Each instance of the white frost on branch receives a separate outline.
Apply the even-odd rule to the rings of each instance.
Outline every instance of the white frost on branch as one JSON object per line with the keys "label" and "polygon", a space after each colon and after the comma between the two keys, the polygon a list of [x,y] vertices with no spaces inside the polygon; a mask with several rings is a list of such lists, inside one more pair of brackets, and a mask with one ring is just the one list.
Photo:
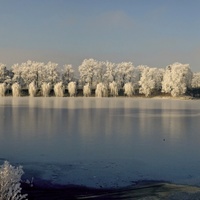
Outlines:
{"label": "white frost on branch", "polygon": [[110,83],[109,84],[110,95],[115,97],[118,96],[118,87],[116,82],[114,81]]}
{"label": "white frost on branch", "polygon": [[60,83],[56,83],[54,86],[54,92],[56,97],[63,97],[64,95],[65,88],[62,82],[58,82]]}
{"label": "white frost on branch", "polygon": [[95,94],[96,97],[107,97],[108,95],[108,90],[105,84],[101,83],[98,83],[96,87]]}
{"label": "white frost on branch", "polygon": [[196,73],[193,74],[192,83],[192,88],[200,88],[200,72]]}
{"label": "white frost on branch", "polygon": [[19,83],[14,83],[12,86],[12,93],[13,97],[19,97],[21,92],[21,87]]}
{"label": "white frost on branch", "polygon": [[64,84],[68,84],[70,82],[74,80],[74,70],[72,66],[73,65],[66,65],[62,66],[65,68],[62,70],[62,80]]}
{"label": "white frost on branch", "polygon": [[51,84],[49,83],[44,82],[41,86],[41,90],[42,94],[44,97],[48,97],[50,93],[51,89]]}
{"label": "white frost on branch", "polygon": [[1,97],[5,96],[6,90],[7,88],[5,83],[1,83],[0,86],[0,95]]}
{"label": "white frost on branch", "polygon": [[104,83],[108,84],[114,81],[115,81],[116,77],[116,64],[111,62],[106,61],[104,64],[106,67],[105,72],[103,76]]}
{"label": "white frost on branch", "polygon": [[123,88],[124,90],[124,94],[129,97],[133,96],[134,92],[135,93],[133,84],[130,82],[129,82],[125,84]]}
{"label": "white frost on branch", "polygon": [[62,70],[59,68],[57,63],[50,62],[46,63],[32,61],[28,60],[29,61],[19,64],[14,64],[11,68],[11,70],[7,70],[5,65],[0,63],[0,83],[7,83],[7,89],[11,89],[9,87],[17,81],[22,89],[28,89],[30,83],[34,81],[37,88],[42,90],[41,86],[43,82],[49,83],[53,86],[57,83],[62,81],[65,87],[69,84],[67,83],[76,81],[82,88],[88,83],[91,89],[95,89],[98,83],[103,83],[108,87],[113,81],[117,83],[118,89],[122,89],[126,83],[132,83],[134,87],[134,91],[138,91],[146,96],[149,96],[153,94],[158,94],[161,92],[170,94],[173,96],[178,96],[186,93],[187,89],[191,87],[196,88],[200,87],[200,79],[198,73],[195,73],[193,77],[188,64],[175,63],[169,66],[164,70],[154,68],[150,68],[147,66],[141,65],[134,67],[132,62],[122,62],[117,64],[107,61],[105,62],[96,60],[91,58],[92,59],[85,59],[79,67],[79,80],[75,78],[72,65],[64,65]]}
{"label": "white frost on branch", "polygon": [[41,70],[45,69],[44,68],[44,63],[32,61],[28,60],[27,62],[19,64],[15,64],[11,67],[13,74],[14,72],[14,76],[12,80],[12,81],[16,81],[19,82],[22,87],[28,88],[29,84],[34,81],[37,83],[35,84],[40,86],[41,81]]}
{"label": "white frost on branch", "polygon": [[21,185],[20,180],[21,182],[21,177],[23,174],[22,166],[16,167],[11,166],[8,161],[5,161],[3,165],[0,166],[0,199],[3,200],[19,200],[26,199],[27,195],[28,194],[21,194]]}
{"label": "white frost on branch", "polygon": [[84,85],[83,89],[83,93],[84,97],[88,97],[91,96],[91,88],[89,83],[88,83]]}
{"label": "white frost on branch", "polygon": [[163,78],[162,87],[162,92],[165,93],[171,94],[173,97],[180,96],[186,93],[187,89],[187,88],[191,88],[191,86],[193,74],[190,68],[189,64],[182,64],[177,62],[167,67]]}
{"label": "white frost on branch", "polygon": [[145,67],[142,72],[141,77],[139,83],[140,88],[139,89],[139,93],[143,94],[147,97],[153,94],[153,93],[161,91],[162,85],[161,85],[163,77],[163,69],[155,68]]}
{"label": "white frost on branch", "polygon": [[57,63],[49,62],[46,64],[41,62],[37,62],[29,60],[27,62],[19,64],[15,64],[11,67],[14,74],[14,76],[12,80],[20,83],[20,85],[24,88],[28,88],[28,85],[33,81],[35,81],[37,86],[40,87],[43,82],[48,82],[52,84],[54,84],[59,81],[60,81],[61,78],[60,75],[58,68],[58,64]]}
{"label": "white frost on branch", "polygon": [[7,70],[6,65],[2,63],[0,63],[0,83],[5,83],[3,82],[10,83],[11,81],[11,74],[9,70]]}
{"label": "white frost on branch", "polygon": [[73,81],[69,83],[68,86],[68,90],[70,97],[74,97],[76,94],[76,82],[73,82]]}
{"label": "white frost on branch", "polygon": [[106,72],[106,66],[105,62],[99,61],[98,61],[96,66],[95,67],[95,71],[94,76],[95,74],[94,78],[95,76],[94,81],[94,85],[95,87],[98,83],[102,82],[103,83],[107,80],[104,80],[104,76]]}
{"label": "white frost on branch", "polygon": [[35,83],[35,81],[34,81],[30,83],[29,86],[28,90],[30,97],[35,97],[37,92],[37,87]]}
{"label": "white frost on branch", "polygon": [[123,87],[125,83],[132,82],[134,77],[134,69],[135,69],[132,62],[124,62],[117,64],[116,71],[116,80],[115,80],[120,88],[122,88]]}
{"label": "white frost on branch", "polygon": [[100,62],[91,58],[92,59],[85,59],[79,67],[80,79],[81,84],[84,85],[87,83],[88,83],[92,86],[90,87],[95,87],[96,83],[97,68],[98,69],[99,69],[100,63]]}

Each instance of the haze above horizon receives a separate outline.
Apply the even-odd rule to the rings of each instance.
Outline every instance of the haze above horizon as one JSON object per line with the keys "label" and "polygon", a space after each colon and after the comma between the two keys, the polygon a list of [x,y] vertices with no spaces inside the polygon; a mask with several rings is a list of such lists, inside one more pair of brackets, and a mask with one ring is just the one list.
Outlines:
{"label": "haze above horizon", "polygon": [[98,60],[116,62],[131,61],[136,66],[142,64],[152,67],[164,67],[175,62],[189,63],[192,71],[200,71],[200,60],[199,56],[200,50],[200,0],[194,0],[190,1],[186,0],[138,0],[53,0],[0,0],[1,5],[0,10],[0,61],[9,67],[15,63],[20,63],[32,60],[46,62],[50,61],[59,63],[59,65],[68,64],[72,64],[74,68],[78,67],[85,58],[93,58]]}

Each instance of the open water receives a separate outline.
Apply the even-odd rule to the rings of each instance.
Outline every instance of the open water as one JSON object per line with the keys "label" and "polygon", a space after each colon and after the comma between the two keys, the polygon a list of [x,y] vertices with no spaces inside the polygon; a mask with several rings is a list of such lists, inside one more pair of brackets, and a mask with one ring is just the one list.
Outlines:
{"label": "open water", "polygon": [[28,97],[0,97],[0,163],[7,159],[11,164],[24,166],[25,178],[39,180],[46,180],[58,184],[75,184],[96,187],[116,187],[127,186],[138,180],[160,180],[169,181],[176,183],[196,185],[200,186],[200,100],[192,100],[158,99],[132,98],[89,98],[77,97],[73,98],[39,97],[32,98]]}

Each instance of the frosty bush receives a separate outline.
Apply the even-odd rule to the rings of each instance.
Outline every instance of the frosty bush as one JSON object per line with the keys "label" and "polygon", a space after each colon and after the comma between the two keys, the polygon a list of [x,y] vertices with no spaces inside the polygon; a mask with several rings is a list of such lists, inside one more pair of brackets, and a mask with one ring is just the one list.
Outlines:
{"label": "frosty bush", "polygon": [[44,82],[41,86],[41,90],[42,94],[44,97],[48,97],[50,93],[51,88],[51,84],[49,83]]}
{"label": "frosty bush", "polygon": [[29,95],[32,97],[36,96],[37,91],[37,87],[36,86],[35,81],[34,81],[29,84],[28,92],[29,90]]}
{"label": "frosty bush", "polygon": [[87,85],[84,85],[83,89],[83,93],[84,97],[89,97],[91,94],[91,88],[89,83],[85,84]]}
{"label": "frosty bush", "polygon": [[21,177],[23,174],[24,173],[21,166],[17,167],[16,168],[9,164],[9,162],[5,161],[3,165],[0,166],[0,200],[19,200],[26,199],[27,195],[28,194],[21,194],[21,187],[20,185]]}
{"label": "frosty bush", "polygon": [[107,87],[102,83],[101,83],[97,84],[97,86],[95,92],[96,97],[107,97],[108,96],[108,92]]}
{"label": "frosty bush", "polygon": [[118,96],[118,87],[116,82],[114,81],[110,83],[109,86],[110,91],[110,95],[115,97]]}
{"label": "frosty bush", "polygon": [[19,83],[14,83],[12,86],[12,93],[13,97],[19,97],[21,92],[21,85],[20,87]]}
{"label": "frosty bush", "polygon": [[134,89],[133,84],[129,82],[128,84],[127,82],[124,86],[124,94],[129,97],[131,97],[134,93]]}
{"label": "frosty bush", "polygon": [[6,90],[6,84],[5,83],[1,83],[0,86],[0,96],[5,96]]}
{"label": "frosty bush", "polygon": [[70,95],[70,97],[74,97],[76,94],[76,82],[70,82],[68,85],[68,91]]}
{"label": "frosty bush", "polygon": [[64,92],[65,88],[62,82],[60,82],[54,85],[54,92],[56,97],[63,97],[64,96]]}

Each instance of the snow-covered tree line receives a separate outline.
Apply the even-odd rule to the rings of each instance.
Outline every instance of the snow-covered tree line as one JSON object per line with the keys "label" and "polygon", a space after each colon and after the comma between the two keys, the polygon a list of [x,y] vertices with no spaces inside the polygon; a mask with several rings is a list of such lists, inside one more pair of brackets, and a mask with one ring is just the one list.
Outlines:
{"label": "snow-covered tree line", "polygon": [[42,96],[49,96],[51,90],[54,90],[54,94],[61,97],[64,96],[65,90],[68,90],[70,96],[75,96],[78,88],[83,90],[83,96],[90,96],[92,91],[95,90],[95,94],[97,97],[110,96],[118,96],[120,90],[123,90],[124,95],[128,96],[132,96],[135,94],[142,94],[148,97],[148,96],[165,93],[174,96],[179,96],[185,94],[189,88],[195,88],[200,87],[200,73],[195,73],[193,74],[188,64],[174,63],[164,68],[157,68],[144,65],[134,66],[132,62],[113,63],[111,62],[98,61],[94,59],[84,59],[78,69],[79,73],[76,78],[72,65],[64,65],[63,67],[59,67],[57,63],[50,62],[46,63],[40,62],[30,61],[20,64],[14,64],[9,71],[4,64],[0,64],[0,95],[4,96],[7,88],[11,88],[14,96],[20,96],[20,89],[28,89],[30,96],[35,96],[38,90],[40,90]]}

